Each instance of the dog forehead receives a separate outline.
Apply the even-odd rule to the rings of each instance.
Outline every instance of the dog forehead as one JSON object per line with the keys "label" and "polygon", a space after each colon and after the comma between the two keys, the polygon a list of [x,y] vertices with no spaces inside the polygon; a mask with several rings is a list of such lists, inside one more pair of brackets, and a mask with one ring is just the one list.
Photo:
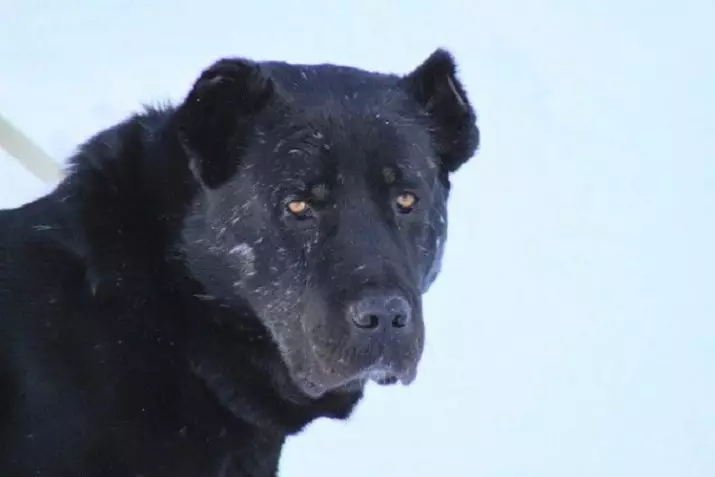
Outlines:
{"label": "dog forehead", "polygon": [[280,91],[288,94],[291,100],[299,103],[303,106],[322,103],[328,97],[346,97],[365,102],[374,97],[396,93],[399,79],[396,75],[368,71],[359,68],[332,64],[303,64],[270,61],[261,63],[261,68],[277,85]]}
{"label": "dog forehead", "polygon": [[396,76],[370,72],[358,69],[331,65],[297,65],[265,62],[264,69],[276,82],[279,93],[286,96],[289,106],[278,115],[270,114],[264,116],[256,126],[256,146],[252,154],[244,158],[244,164],[255,171],[259,182],[275,186],[279,182],[305,183],[308,188],[319,182],[334,181],[340,176],[363,178],[367,175],[390,176],[389,170],[418,175],[435,169],[436,162],[427,123],[399,87]]}
{"label": "dog forehead", "polygon": [[428,130],[412,118],[405,117],[390,109],[367,112],[343,105],[335,106],[326,105],[323,109],[291,117],[286,127],[274,127],[265,131],[258,127],[258,148],[246,160],[246,165],[257,173],[259,182],[292,181],[304,182],[308,186],[321,182],[334,182],[339,176],[355,178],[378,175],[392,182],[399,176],[430,176],[436,174],[436,158],[431,146]]}

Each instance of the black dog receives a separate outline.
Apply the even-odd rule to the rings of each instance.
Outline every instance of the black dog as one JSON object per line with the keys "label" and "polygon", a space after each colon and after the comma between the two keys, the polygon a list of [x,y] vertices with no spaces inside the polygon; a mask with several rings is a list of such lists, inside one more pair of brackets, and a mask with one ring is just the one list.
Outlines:
{"label": "black dog", "polygon": [[456,75],[452,56],[439,49],[410,74],[398,76],[333,65],[299,65],[223,58],[202,73],[182,105],[142,112],[90,139],[72,159],[68,177],[50,194],[15,210],[0,212],[0,476],[274,476],[284,439],[318,417],[346,418],[360,398],[366,381],[409,384],[415,377],[425,338],[420,298],[437,276],[446,236],[446,206],[451,174],[475,153],[479,139],[474,112]]}

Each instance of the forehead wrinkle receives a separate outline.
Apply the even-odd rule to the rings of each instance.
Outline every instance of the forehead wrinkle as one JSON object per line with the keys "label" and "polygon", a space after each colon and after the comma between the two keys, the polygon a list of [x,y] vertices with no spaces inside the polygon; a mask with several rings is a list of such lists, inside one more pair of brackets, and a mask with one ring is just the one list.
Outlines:
{"label": "forehead wrinkle", "polygon": [[326,200],[329,194],[329,188],[327,184],[323,183],[318,183],[313,185],[311,189],[311,195],[316,199],[320,201]]}
{"label": "forehead wrinkle", "polygon": [[306,128],[301,130],[296,131],[286,136],[282,137],[273,150],[276,155],[283,160],[290,159],[290,156],[311,157],[317,156],[321,150],[323,135],[320,131]]}
{"label": "forehead wrinkle", "polygon": [[299,189],[306,192],[315,183],[324,181],[324,176],[326,169],[326,159],[325,155],[326,135],[321,125],[296,116],[276,132],[278,139],[270,143],[261,142],[247,160],[242,161],[242,165],[246,170],[253,169],[253,176],[257,182],[279,189],[286,188]]}

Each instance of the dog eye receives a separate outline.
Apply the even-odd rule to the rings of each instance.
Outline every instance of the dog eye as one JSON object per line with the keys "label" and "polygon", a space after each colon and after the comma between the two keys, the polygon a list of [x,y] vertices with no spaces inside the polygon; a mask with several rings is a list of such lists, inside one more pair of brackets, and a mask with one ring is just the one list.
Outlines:
{"label": "dog eye", "polygon": [[293,200],[288,202],[286,206],[287,210],[293,215],[297,217],[304,217],[308,214],[310,209],[309,205],[306,201],[302,200]]}
{"label": "dog eye", "polygon": [[401,213],[408,213],[412,211],[416,205],[418,200],[417,196],[410,192],[403,192],[396,197],[396,205],[398,209]]}

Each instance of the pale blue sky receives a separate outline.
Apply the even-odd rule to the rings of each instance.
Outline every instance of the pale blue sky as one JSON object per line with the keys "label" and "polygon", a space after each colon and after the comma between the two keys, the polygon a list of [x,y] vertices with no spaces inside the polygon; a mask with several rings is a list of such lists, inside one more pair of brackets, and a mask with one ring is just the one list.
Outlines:
{"label": "pale blue sky", "polygon": [[[80,140],[137,109],[141,102],[182,98],[199,70],[222,54],[305,62],[329,61],[405,73],[440,45],[453,50],[460,64],[461,76],[480,115],[483,150],[455,179],[450,235],[443,274],[427,297],[428,345],[417,382],[409,388],[372,388],[350,423],[318,422],[288,444],[281,466],[283,477],[359,476],[612,477],[650,476],[711,477],[715,474],[715,89],[715,4],[711,1],[633,1],[537,0],[344,2],[125,1],[102,4],[93,0],[54,2],[5,0],[0,8],[0,111],[57,158],[64,158]],[[0,153],[0,206],[17,205],[48,189]]]}

